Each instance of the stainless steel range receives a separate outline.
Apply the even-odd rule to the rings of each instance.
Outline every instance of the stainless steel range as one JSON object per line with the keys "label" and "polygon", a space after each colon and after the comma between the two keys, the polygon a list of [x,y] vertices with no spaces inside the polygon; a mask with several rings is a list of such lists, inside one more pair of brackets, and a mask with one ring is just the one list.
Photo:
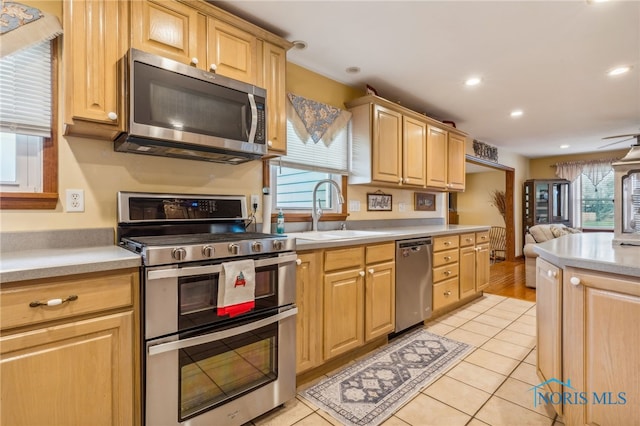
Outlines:
{"label": "stainless steel range", "polygon": [[295,240],[285,236],[246,232],[247,219],[246,197],[119,192],[118,197],[118,238],[122,246],[142,255],[143,345],[145,352],[143,358],[144,417],[146,425],[240,425],[295,397],[295,269],[296,261]]}

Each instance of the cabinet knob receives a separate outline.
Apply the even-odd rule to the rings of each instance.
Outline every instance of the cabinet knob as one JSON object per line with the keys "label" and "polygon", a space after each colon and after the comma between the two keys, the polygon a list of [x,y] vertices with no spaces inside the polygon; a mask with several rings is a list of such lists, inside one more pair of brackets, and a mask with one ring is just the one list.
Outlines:
{"label": "cabinet knob", "polygon": [[296,263],[298,266],[302,264],[302,260],[298,258],[297,260],[296,258]]}
{"label": "cabinet knob", "polygon": [[451,273],[451,271],[447,270],[448,271],[444,271],[443,274],[447,276],[449,276]]}
{"label": "cabinet knob", "polygon": [[369,274],[374,274],[375,270],[372,268],[368,270]]}
{"label": "cabinet knob", "polygon": [[403,183],[403,179],[401,176],[399,179],[399,183]]}
{"label": "cabinet knob", "polygon": [[549,270],[547,272],[548,277],[556,277],[557,275],[557,273],[555,271]]}
{"label": "cabinet knob", "polygon": [[404,181],[402,182],[406,183],[410,183],[410,179],[408,178],[406,178],[402,180]]}
{"label": "cabinet knob", "polygon": [[267,140],[267,145],[270,147],[274,146],[273,145],[273,143],[270,139],[268,142]]}
{"label": "cabinet knob", "polygon": [[212,63],[213,64],[210,64],[209,70],[214,73],[215,73],[217,69],[217,65]]}
{"label": "cabinet knob", "polygon": [[449,290],[445,292],[444,291],[444,296],[449,296],[451,295],[451,291]]}
{"label": "cabinet knob", "polygon": [[570,278],[570,283],[575,286],[577,286],[581,284],[581,282],[580,278],[574,276]]}
{"label": "cabinet knob", "polygon": [[451,256],[446,256],[443,258],[446,262],[447,261],[451,260]]}
{"label": "cabinet knob", "polygon": [[445,240],[444,245],[448,246],[452,244],[451,243],[450,241],[446,241]]}
{"label": "cabinet knob", "polygon": [[193,65],[197,65],[199,62],[197,58],[196,57],[192,57],[194,58],[191,58],[191,64]]}
{"label": "cabinet knob", "polygon": [[359,274],[362,278],[363,277],[365,276],[365,272],[364,271],[360,271]]}
{"label": "cabinet knob", "polygon": [[113,112],[109,112],[107,115],[108,118],[113,121],[117,120],[118,116],[117,113]]}

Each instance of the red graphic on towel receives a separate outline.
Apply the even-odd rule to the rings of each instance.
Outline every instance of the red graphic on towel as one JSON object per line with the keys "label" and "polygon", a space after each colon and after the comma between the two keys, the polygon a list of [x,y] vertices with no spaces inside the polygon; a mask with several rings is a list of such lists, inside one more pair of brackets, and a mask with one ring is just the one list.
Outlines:
{"label": "red graphic on towel", "polygon": [[234,284],[234,288],[240,286],[246,286],[246,281],[242,272],[240,272],[240,274],[236,276],[236,279]]}

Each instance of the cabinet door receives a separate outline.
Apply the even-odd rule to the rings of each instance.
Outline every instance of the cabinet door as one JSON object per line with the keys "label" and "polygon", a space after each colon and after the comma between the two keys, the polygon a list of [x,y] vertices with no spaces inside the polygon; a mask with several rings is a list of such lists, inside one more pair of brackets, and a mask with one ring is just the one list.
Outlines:
{"label": "cabinet door", "polygon": [[460,288],[459,290],[460,298],[463,298],[473,294],[476,292],[476,248],[472,246],[460,248],[459,263],[459,281]]}
{"label": "cabinet door", "polygon": [[381,182],[385,182],[399,184],[401,179],[402,157],[402,116],[400,113],[378,105],[373,105],[373,112],[374,116],[373,123],[372,160],[372,180]]}
{"label": "cabinet door", "polygon": [[257,67],[257,38],[253,35],[221,21],[209,17],[208,22],[208,63],[213,64],[217,67],[216,72],[222,75],[252,84],[256,84],[258,78]]}
{"label": "cabinet door", "polygon": [[132,344],[133,312],[125,312],[1,337],[2,360],[0,364],[2,409],[0,423],[8,425],[123,425],[134,424],[133,411],[133,349]]}
{"label": "cabinet door", "polygon": [[196,10],[186,5],[173,0],[142,0],[131,2],[132,26],[132,47],[168,58],[179,62],[188,64],[192,63],[193,58],[197,58],[198,68],[208,69],[206,62],[206,43],[204,37],[206,29],[204,19]]}
{"label": "cabinet door", "polygon": [[466,166],[465,149],[466,142],[465,137],[455,133],[449,133],[448,137],[447,154],[447,185],[449,190],[464,191],[465,187]]}
{"label": "cabinet door", "polygon": [[364,343],[364,272],[360,269],[353,269],[340,272],[328,273],[324,274],[324,316],[323,320],[324,326],[324,359],[326,360],[360,346]]}
{"label": "cabinet door", "polygon": [[[562,381],[562,307],[562,270],[538,257],[536,261],[536,302],[537,374],[541,382],[548,382],[546,391],[562,393],[563,389],[560,383],[551,379]],[[553,404],[558,413],[562,416],[562,404]]]}
{"label": "cabinet door", "polygon": [[447,189],[447,132],[436,127],[428,126],[427,149],[427,167],[426,171],[427,175],[427,186],[435,188]]}
{"label": "cabinet door", "polygon": [[286,93],[285,88],[286,66],[286,50],[267,42],[263,42],[262,55],[262,81],[257,84],[267,90],[267,124],[268,150],[280,154],[286,154],[287,143],[286,138]]}
{"label": "cabinet door", "polygon": [[302,372],[319,365],[322,360],[321,346],[322,326],[322,309],[318,308],[322,305],[322,290],[319,277],[320,257],[320,252],[298,253],[299,264],[296,269],[296,304],[298,308],[298,313],[296,319],[296,373]]}
{"label": "cabinet door", "polygon": [[476,247],[476,291],[482,290],[489,285],[490,279],[490,244],[478,244]]}
{"label": "cabinet door", "polygon": [[367,265],[366,270],[365,301],[365,342],[378,337],[386,335],[394,331],[395,327],[395,262],[387,262],[385,263]]}
{"label": "cabinet door", "polygon": [[[565,384],[570,378],[572,387],[587,394],[589,405],[567,404],[563,407],[565,424],[576,425],[592,424],[609,425],[638,425],[638,402],[640,398],[640,381],[637,376],[640,363],[640,329],[638,325],[640,318],[640,289],[637,278],[566,268],[563,274],[563,335],[562,339],[563,357],[563,375]],[[620,400],[621,392],[626,402]],[[597,395],[599,402],[594,401]]]}
{"label": "cabinet door", "polygon": [[124,86],[119,61],[125,54],[128,48],[128,3],[105,0],[72,0],[63,4],[64,11],[63,15],[65,32],[64,39],[64,56],[65,66],[68,71],[65,75],[65,134],[91,136],[107,139],[114,139],[124,128]]}
{"label": "cabinet door", "polygon": [[403,184],[407,185],[423,187],[426,183],[426,168],[425,164],[426,160],[427,126],[425,122],[404,116],[403,121]]}

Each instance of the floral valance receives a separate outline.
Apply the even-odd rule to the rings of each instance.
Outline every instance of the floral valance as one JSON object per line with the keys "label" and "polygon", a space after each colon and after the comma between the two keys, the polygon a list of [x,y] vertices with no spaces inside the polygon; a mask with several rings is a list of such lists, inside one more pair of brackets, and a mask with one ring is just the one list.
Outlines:
{"label": "floral valance", "polygon": [[43,41],[52,39],[63,33],[59,20],[55,16],[46,14],[36,8],[20,3],[4,1],[0,1],[1,6],[0,23],[0,58]]}
{"label": "floral valance", "polygon": [[572,162],[562,162],[556,164],[556,175],[562,179],[566,179],[572,182],[583,173],[590,179],[597,190],[597,185],[612,171],[612,163],[619,160],[617,159],[604,159],[602,160],[576,161]]}
{"label": "floral valance", "polygon": [[321,140],[328,146],[335,137],[347,124],[351,117],[351,113],[332,106],[325,104],[296,95],[288,92],[288,109],[287,114],[296,132],[301,140],[305,141],[310,138],[315,144]]}

